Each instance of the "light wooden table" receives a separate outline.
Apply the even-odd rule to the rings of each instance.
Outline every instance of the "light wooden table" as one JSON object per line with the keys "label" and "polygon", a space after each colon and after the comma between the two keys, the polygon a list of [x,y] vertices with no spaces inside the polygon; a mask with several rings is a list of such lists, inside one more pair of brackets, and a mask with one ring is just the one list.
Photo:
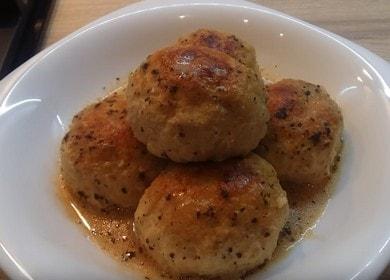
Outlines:
{"label": "light wooden table", "polygon": [[[317,25],[349,39],[354,42],[365,47],[390,62],[390,0],[319,0],[315,1],[311,0],[256,0],[255,2],[275,9]],[[112,11],[136,1],[134,0],[57,0],[44,43],[45,47],[57,41],[70,33],[95,19]],[[390,265],[380,278],[381,280],[390,279]],[[0,270],[0,279],[4,278]]]}

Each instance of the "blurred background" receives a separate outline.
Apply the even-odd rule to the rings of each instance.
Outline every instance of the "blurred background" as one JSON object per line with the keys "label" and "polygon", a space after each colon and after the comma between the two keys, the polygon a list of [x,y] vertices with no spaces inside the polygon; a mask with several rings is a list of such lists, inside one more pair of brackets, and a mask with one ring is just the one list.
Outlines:
{"label": "blurred background", "polygon": [[0,0],[0,79],[37,52],[42,45],[46,28],[50,18],[54,2],[50,0]]}

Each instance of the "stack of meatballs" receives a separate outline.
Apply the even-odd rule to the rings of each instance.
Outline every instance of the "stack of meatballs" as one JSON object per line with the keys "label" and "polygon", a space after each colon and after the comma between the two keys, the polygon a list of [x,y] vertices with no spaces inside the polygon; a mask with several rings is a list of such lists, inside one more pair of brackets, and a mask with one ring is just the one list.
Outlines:
{"label": "stack of meatballs", "polygon": [[163,268],[176,275],[195,275],[210,276],[239,275],[255,268],[270,259],[276,247],[279,234],[287,220],[289,208],[286,194],[279,183],[320,184],[329,180],[335,160],[341,147],[342,118],[339,108],[322,87],[297,80],[284,80],[264,87],[253,47],[233,35],[202,29],[178,40],[174,45],[161,49],[150,55],[130,76],[126,94],[114,94],[99,102],[89,106],[74,117],[69,131],[64,137],[61,148],[61,157],[63,178],[75,194],[86,200],[93,208],[105,212],[118,208],[134,209],[134,231],[140,243],[154,260]]}

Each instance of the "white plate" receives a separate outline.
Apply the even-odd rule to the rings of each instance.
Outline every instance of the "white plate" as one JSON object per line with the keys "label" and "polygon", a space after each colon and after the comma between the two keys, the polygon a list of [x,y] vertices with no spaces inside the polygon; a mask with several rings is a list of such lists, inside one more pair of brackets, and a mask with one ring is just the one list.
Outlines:
{"label": "white plate", "polygon": [[303,241],[284,259],[263,273],[254,274],[251,279],[369,279],[377,277],[389,260],[390,252],[388,244],[390,236],[390,202],[389,175],[390,159],[389,99],[390,67],[387,63],[371,53],[333,34],[275,11],[245,1],[208,1],[200,0],[193,4],[181,0],[168,2],[163,0],[135,4],[113,13],[85,27],[39,54],[2,81],[0,87],[2,99],[0,110],[0,215],[1,267],[14,279],[144,279],[131,272],[126,272],[85,237],[77,226],[68,219],[55,195],[55,179],[60,140],[73,114],[105,92],[101,87],[110,85],[117,76],[126,76],[127,72],[137,66],[147,54],[171,42],[180,35],[200,27],[211,27],[236,34],[255,46],[261,65],[285,77],[299,78],[324,85],[341,106],[345,120],[345,146],[340,179],[327,209],[314,230],[314,236]]}

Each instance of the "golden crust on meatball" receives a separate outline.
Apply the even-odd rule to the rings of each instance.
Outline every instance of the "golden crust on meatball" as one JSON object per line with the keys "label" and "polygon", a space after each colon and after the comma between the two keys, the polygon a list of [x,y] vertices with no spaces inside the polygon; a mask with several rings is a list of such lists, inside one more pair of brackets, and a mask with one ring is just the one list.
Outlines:
{"label": "golden crust on meatball", "polygon": [[257,149],[258,153],[272,164],[277,172],[279,180],[293,183],[314,184],[325,183],[331,176],[332,170],[341,148],[343,123],[340,109],[323,87],[299,80],[286,79],[271,85],[267,88],[267,106],[270,113],[270,119],[266,136],[261,142]]}
{"label": "golden crust on meatball", "polygon": [[135,209],[144,190],[159,173],[164,165],[164,161],[151,155],[147,152],[146,147],[133,136],[128,120],[127,103],[124,93],[119,94],[116,93],[98,102],[87,107],[75,116],[68,132],[63,139],[61,147],[61,159],[62,175],[66,184],[74,194],[85,200],[91,205],[99,209],[106,210],[112,207],[122,207]]}
{"label": "golden crust on meatball", "polygon": [[211,48],[223,52],[227,54],[246,66],[258,72],[258,66],[256,60],[256,54],[254,48],[246,42],[238,38],[234,35],[221,32],[213,30],[204,29],[200,29],[192,33],[179,39],[178,43],[184,45],[201,46]]}
{"label": "golden crust on meatball", "polygon": [[251,154],[243,159],[232,159],[217,163],[207,163],[170,166],[157,177],[143,195],[135,214],[135,230],[140,242],[161,267],[180,275],[196,275],[219,276],[230,274],[239,274],[252,269],[270,259],[277,243],[278,236],[287,219],[288,209],[286,194],[280,186],[274,170],[271,165],[255,154]]}
{"label": "golden crust on meatball", "polygon": [[205,47],[184,45],[169,47],[153,53],[129,78],[128,96],[130,120],[135,136],[144,143],[152,154],[179,162],[214,160],[218,161],[235,156],[246,155],[257,146],[261,138],[265,135],[268,113],[265,104],[265,98],[263,84],[257,73],[223,52]]}

